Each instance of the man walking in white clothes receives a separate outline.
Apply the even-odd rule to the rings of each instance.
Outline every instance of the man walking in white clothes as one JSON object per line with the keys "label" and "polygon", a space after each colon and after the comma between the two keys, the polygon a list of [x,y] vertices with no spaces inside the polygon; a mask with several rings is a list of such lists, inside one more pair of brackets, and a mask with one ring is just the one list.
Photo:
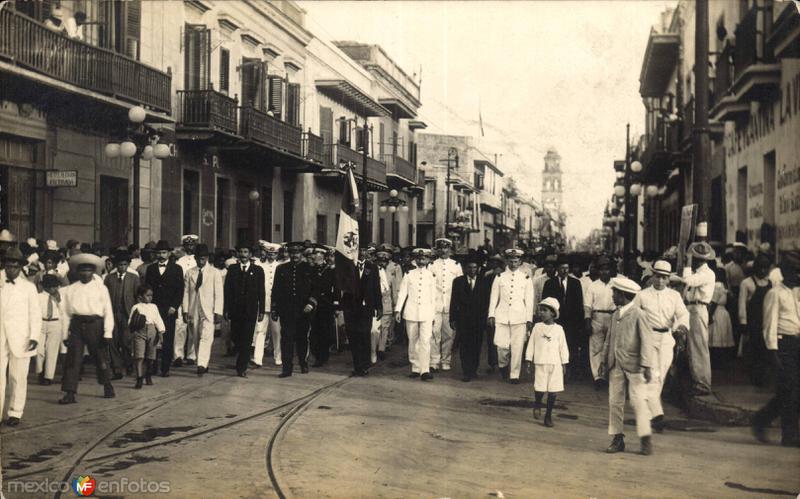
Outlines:
{"label": "man walking in white clothes", "polygon": [[601,389],[605,382],[599,368],[603,358],[603,347],[609,327],[611,323],[611,318],[616,308],[613,299],[612,288],[610,282],[610,260],[602,255],[598,260],[596,266],[599,278],[590,284],[585,293],[585,300],[584,305],[586,325],[586,330],[590,332],[589,344],[590,366],[596,389]]}
{"label": "man walking in white clothes", "polygon": [[493,280],[488,311],[488,326],[495,329],[494,342],[498,351],[498,362],[503,378],[514,384],[519,383],[524,344],[528,334],[533,326],[534,305],[532,280],[529,275],[520,268],[523,251],[516,249],[509,249],[504,252],[508,269]]}
{"label": "man walking in white clothes", "polygon": [[697,242],[690,245],[688,253],[692,258],[692,274],[686,269],[682,281],[686,284],[685,299],[690,316],[690,332],[687,343],[690,363],[690,370],[696,395],[705,395],[711,392],[711,377],[710,354],[708,345],[709,335],[709,321],[708,306],[712,299],[716,280],[714,272],[709,268],[707,262],[715,260],[716,256],[712,247],[707,242]]}
{"label": "man walking in white clothes", "polygon": [[222,319],[224,301],[223,280],[219,271],[208,263],[209,253],[207,245],[201,244],[196,246],[194,257],[196,261],[196,266],[190,269],[186,274],[182,306],[184,321],[190,331],[190,338],[194,338],[195,343],[194,348],[197,354],[197,375],[201,376],[207,372],[214,335],[214,325]]}
{"label": "man walking in white clothes", "polygon": [[[7,426],[16,426],[22,418],[27,392],[27,379],[30,363],[30,358],[36,354],[42,328],[42,318],[36,286],[26,279],[21,270],[27,261],[18,248],[14,247],[7,250],[4,256],[4,275],[0,284],[0,308],[2,312],[0,319],[0,414],[8,415]],[[7,382],[10,388],[10,398],[8,406],[4,407],[6,387]]]}
{"label": "man walking in white clothes", "polygon": [[253,263],[263,269],[265,277],[265,307],[266,313],[263,320],[256,322],[253,344],[254,350],[251,367],[257,368],[262,366],[266,340],[270,341],[273,349],[274,362],[277,367],[282,365],[281,357],[280,336],[281,332],[279,320],[274,320],[271,313],[271,295],[276,270],[280,263],[277,258],[281,245],[261,240],[258,243],[262,255]]}
{"label": "man walking in white clothes", "polygon": [[431,371],[435,372],[440,368],[444,371],[450,370],[454,332],[450,326],[449,307],[454,279],[463,274],[461,266],[450,257],[452,252],[452,242],[445,238],[440,238],[435,241],[436,249],[439,257],[429,267],[435,279],[437,296],[436,301],[438,305],[434,315],[433,330],[433,337],[431,345]]}
{"label": "man walking in white clothes", "polygon": [[663,389],[665,379],[673,360],[673,349],[676,343],[673,334],[688,335],[689,313],[679,293],[668,287],[669,278],[671,273],[671,266],[669,262],[660,259],[653,264],[652,271],[651,286],[641,291],[637,296],[637,300],[646,321],[653,333],[652,340],[654,359],[652,369],[653,380],[649,385],[652,390],[648,403],[652,419],[651,424],[654,431],[661,433],[664,428],[663,408],[661,402],[661,393]]}
{"label": "man walking in white clothes", "polygon": [[420,377],[422,381],[428,381],[434,379],[430,373],[430,358],[432,330],[435,311],[440,305],[437,300],[436,284],[432,273],[427,267],[431,254],[429,249],[417,248],[413,252],[418,267],[410,271],[403,277],[395,306],[395,319],[398,324],[401,319],[405,319],[405,327],[408,337],[408,354],[412,369],[410,378]]}
{"label": "man walking in white clothes", "polygon": [[[187,365],[191,365],[195,363],[197,357],[197,353],[195,347],[198,342],[197,336],[198,330],[187,327],[184,317],[187,316],[187,310],[179,310],[176,320],[174,351],[174,363],[175,367],[181,367],[184,361]],[[194,256],[196,247],[200,237],[192,234],[188,234],[181,237],[182,249],[185,254],[176,260],[176,264],[181,267],[185,280],[189,271],[197,265],[196,260]]]}

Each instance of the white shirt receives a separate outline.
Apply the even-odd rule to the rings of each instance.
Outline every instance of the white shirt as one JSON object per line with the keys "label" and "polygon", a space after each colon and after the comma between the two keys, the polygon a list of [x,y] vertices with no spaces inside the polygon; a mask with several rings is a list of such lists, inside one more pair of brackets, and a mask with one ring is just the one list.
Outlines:
{"label": "white shirt", "polygon": [[[103,282],[94,279],[87,284],[78,281],[62,289],[62,313],[64,318],[71,319],[72,315],[95,316],[103,317],[104,325],[104,338],[112,338],[114,323],[113,309],[108,291]],[[62,338],[67,339],[69,332],[69,320],[63,320],[62,325]]]}
{"label": "white shirt", "polygon": [[182,269],[185,277],[189,270],[197,266],[196,260],[194,256],[188,254],[179,258],[176,262]]}
{"label": "white shirt", "polygon": [[800,287],[790,288],[780,282],[767,292],[764,302],[764,315],[763,332],[767,350],[778,350],[778,335],[795,336],[800,335]]}
{"label": "white shirt", "polygon": [[533,303],[539,303],[542,299],[543,289],[545,284],[550,278],[547,274],[541,273],[536,277],[532,279],[533,292]]}
{"label": "white shirt", "polygon": [[395,312],[403,312],[403,318],[408,321],[419,322],[434,320],[435,311],[439,308],[435,279],[431,271],[427,268],[417,268],[412,270],[403,277],[395,306]]}
{"label": "white shirt", "polygon": [[649,326],[653,329],[665,329],[674,330],[681,326],[689,328],[689,313],[679,293],[671,288],[666,288],[662,290],[657,290],[653,287],[649,287],[639,292],[635,300],[643,311],[645,319]]}
{"label": "white shirt", "polygon": [[277,261],[272,261],[274,262],[256,260],[254,263],[263,269],[265,277],[265,310],[268,314],[271,310],[271,296],[275,273],[277,268],[281,263]]}
{"label": "white shirt", "polygon": [[39,341],[42,327],[40,305],[36,286],[26,279],[21,273],[15,280],[13,284],[6,282],[7,277],[4,271],[0,277],[0,350],[10,349],[12,355],[19,358],[33,356],[36,352],[27,350],[29,340]]}
{"label": "white shirt", "polygon": [[38,294],[39,299],[39,303],[42,319],[47,319],[48,311],[48,304],[52,298],[52,317],[49,319],[59,319],[60,302],[58,301],[48,293],[45,291],[43,291]]}
{"label": "white shirt", "polygon": [[613,291],[610,283],[605,283],[600,279],[591,283],[585,293],[585,298],[584,309],[586,318],[591,318],[594,311],[612,311],[616,309],[613,299]]}
{"label": "white shirt", "polygon": [[135,271],[136,270],[144,263],[142,259],[140,258],[133,258],[130,263],[129,268]]}
{"label": "white shirt", "polygon": [[[146,324],[154,325],[159,332],[165,332],[165,326],[156,305],[152,303],[136,303],[131,309],[131,318],[133,314],[135,310],[146,319]],[[130,317],[129,319],[129,325],[130,323]]]}
{"label": "white shirt", "polygon": [[712,301],[716,279],[714,272],[710,269],[706,263],[703,263],[694,273],[690,273],[691,269],[684,269],[684,281],[687,287],[685,294],[685,298],[688,303],[697,302],[708,304]]}
{"label": "white shirt", "polygon": [[438,298],[437,303],[438,303],[436,312],[441,313],[449,313],[449,307],[452,290],[453,280],[463,274],[461,266],[456,262],[448,257],[447,259],[439,258],[429,265],[429,269],[433,274],[435,279]]}
{"label": "white shirt", "polygon": [[550,325],[541,322],[535,324],[526,349],[525,359],[534,362],[534,364],[569,364],[569,352],[563,327],[555,323]]}
{"label": "white shirt", "polygon": [[494,279],[491,291],[488,313],[488,318],[494,318],[496,323],[507,325],[523,324],[533,321],[534,302],[532,281],[526,272],[519,269],[513,271],[508,269]]}

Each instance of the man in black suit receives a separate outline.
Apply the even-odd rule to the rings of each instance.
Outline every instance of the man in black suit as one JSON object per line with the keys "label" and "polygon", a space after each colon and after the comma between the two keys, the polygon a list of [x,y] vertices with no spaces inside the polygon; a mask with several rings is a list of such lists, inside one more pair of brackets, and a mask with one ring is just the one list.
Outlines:
{"label": "man in black suit", "polygon": [[183,271],[180,267],[169,259],[172,248],[166,240],[160,240],[155,247],[156,257],[156,262],[148,266],[145,275],[145,283],[153,289],[153,302],[157,307],[165,325],[165,330],[161,352],[161,377],[169,377],[169,370],[173,360],[175,328],[177,316],[177,311],[182,302],[184,287]]}
{"label": "man in black suit", "polygon": [[464,270],[465,274],[454,279],[449,307],[451,326],[456,336],[455,341],[459,349],[463,375],[462,381],[469,382],[477,376],[483,335],[487,322],[489,295],[491,288],[486,286],[489,279],[479,274],[477,255],[465,261]]}
{"label": "man in black suit", "polygon": [[294,242],[287,245],[287,251],[290,261],[278,266],[275,272],[271,297],[272,305],[272,319],[280,321],[281,329],[280,345],[281,349],[282,371],[279,377],[284,378],[292,375],[294,354],[296,347],[298,360],[302,373],[308,373],[308,342],[311,314],[317,306],[313,283],[313,270],[309,264],[303,261],[304,244],[300,242]]}
{"label": "man in black suit", "polygon": [[[557,274],[545,282],[542,294],[542,299],[552,297],[558,300],[560,305],[558,323],[564,328],[571,359],[580,359],[580,349],[584,342],[582,337],[585,333],[584,328],[584,322],[583,293],[581,284],[579,280],[569,275],[570,262],[566,255],[559,255],[557,262]],[[569,377],[574,378],[579,373],[570,371]]]}
{"label": "man in black suit", "polygon": [[237,353],[236,366],[237,376],[247,378],[246,372],[250,360],[254,331],[256,322],[263,320],[265,312],[265,276],[262,268],[254,264],[251,258],[250,245],[240,242],[236,247],[238,262],[230,266],[227,271],[224,284],[224,318],[230,321],[231,335]]}
{"label": "man in black suit", "polygon": [[353,359],[353,375],[360,376],[366,376],[371,363],[371,334],[373,319],[382,317],[382,300],[379,270],[375,264],[366,260],[368,251],[362,248],[359,252],[359,259],[356,270],[358,274],[355,292],[342,295],[342,306],[348,339]]}
{"label": "man in black suit", "polygon": [[326,258],[329,250],[324,246],[317,244],[313,249],[310,258],[313,271],[312,275],[313,293],[318,303],[311,319],[310,332],[310,340],[311,352],[316,360],[312,367],[321,367],[329,360],[330,347],[335,343],[335,313],[338,300],[335,281],[335,271],[327,265]]}
{"label": "man in black suit", "polygon": [[105,277],[104,282],[109,292],[114,314],[114,325],[113,340],[109,347],[110,361],[114,375],[112,379],[121,379],[123,372],[127,371],[128,375],[132,374],[133,361],[132,354],[132,342],[128,328],[128,321],[131,309],[137,302],[136,292],[140,284],[140,279],[138,273],[129,270],[131,255],[125,250],[117,250],[113,255],[112,259],[116,268]]}

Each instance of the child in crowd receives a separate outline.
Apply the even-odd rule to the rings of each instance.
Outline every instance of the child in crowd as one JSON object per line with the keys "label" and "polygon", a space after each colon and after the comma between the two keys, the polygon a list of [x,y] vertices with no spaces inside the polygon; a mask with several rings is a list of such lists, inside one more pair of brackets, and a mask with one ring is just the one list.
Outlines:
{"label": "child in crowd", "polygon": [[715,269],[716,280],[709,310],[709,344],[712,368],[726,368],[735,357],[735,342],[731,318],[726,308],[727,304],[728,290],[726,284],[726,277],[724,269]]}
{"label": "child in crowd", "polygon": [[535,403],[533,414],[534,418],[539,419],[543,396],[547,392],[547,401],[544,425],[552,428],[552,411],[555,404],[557,393],[565,390],[563,382],[566,366],[569,362],[569,352],[563,328],[554,322],[559,316],[559,302],[554,298],[550,297],[541,301],[538,306],[538,312],[541,322],[535,323],[526,351],[525,360],[534,364],[534,381]]}
{"label": "child in crowd", "polygon": [[61,285],[60,276],[52,274],[45,274],[41,280],[43,291],[39,293],[39,303],[42,316],[42,337],[37,349],[36,362],[36,372],[39,376],[39,385],[51,385],[55,374],[58,357],[61,347],[62,333],[61,329],[60,312],[61,299],[59,291]]}
{"label": "child in crowd", "polygon": [[[133,336],[133,346],[137,380],[135,388],[141,389],[144,380],[148,386],[153,384],[151,376],[155,368],[157,345],[161,343],[166,328],[156,305],[152,303],[153,297],[153,289],[147,285],[140,285],[137,290],[137,297],[138,303],[132,307],[129,322],[130,330]],[[145,370],[145,360],[147,360],[147,367]]]}

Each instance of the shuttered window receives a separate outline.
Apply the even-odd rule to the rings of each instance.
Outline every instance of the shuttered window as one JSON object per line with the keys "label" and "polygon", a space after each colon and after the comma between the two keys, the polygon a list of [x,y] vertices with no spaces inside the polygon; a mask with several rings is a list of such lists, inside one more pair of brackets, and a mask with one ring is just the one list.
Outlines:
{"label": "shuttered window", "polygon": [[222,48],[220,51],[220,59],[219,90],[227,95],[229,91],[229,83],[230,61],[230,50]]}
{"label": "shuttered window", "polygon": [[141,16],[141,0],[130,0],[124,3],[126,5],[124,34],[125,38],[125,55],[139,61],[140,53]]}
{"label": "shuttered window", "polygon": [[185,90],[204,90],[209,88],[210,78],[210,30],[204,25],[199,25],[185,24],[184,63],[185,72],[184,85]]}
{"label": "shuttered window", "polygon": [[363,137],[363,128],[358,126],[355,130],[355,150],[361,152],[364,144]]}
{"label": "shuttered window", "polygon": [[280,119],[283,111],[283,79],[278,76],[269,76],[269,95],[268,106],[273,112],[276,118]]}
{"label": "shuttered window", "polygon": [[320,106],[320,135],[322,138],[324,144],[333,144],[333,112],[331,108]]}
{"label": "shuttered window", "polygon": [[260,60],[253,58],[242,58],[242,87],[241,91],[242,99],[242,106],[251,107],[262,110],[264,106],[263,85],[263,73],[264,67]]}
{"label": "shuttered window", "polygon": [[287,98],[286,121],[295,126],[299,126],[300,122],[299,118],[300,110],[300,85],[298,84],[289,83],[287,86]]}
{"label": "shuttered window", "polygon": [[380,159],[382,162],[385,154],[385,126],[383,122],[379,122],[379,140],[378,142],[379,148]]}
{"label": "shuttered window", "polygon": [[350,136],[349,121],[345,120],[341,120],[339,123],[339,143],[343,144],[350,145]]}

